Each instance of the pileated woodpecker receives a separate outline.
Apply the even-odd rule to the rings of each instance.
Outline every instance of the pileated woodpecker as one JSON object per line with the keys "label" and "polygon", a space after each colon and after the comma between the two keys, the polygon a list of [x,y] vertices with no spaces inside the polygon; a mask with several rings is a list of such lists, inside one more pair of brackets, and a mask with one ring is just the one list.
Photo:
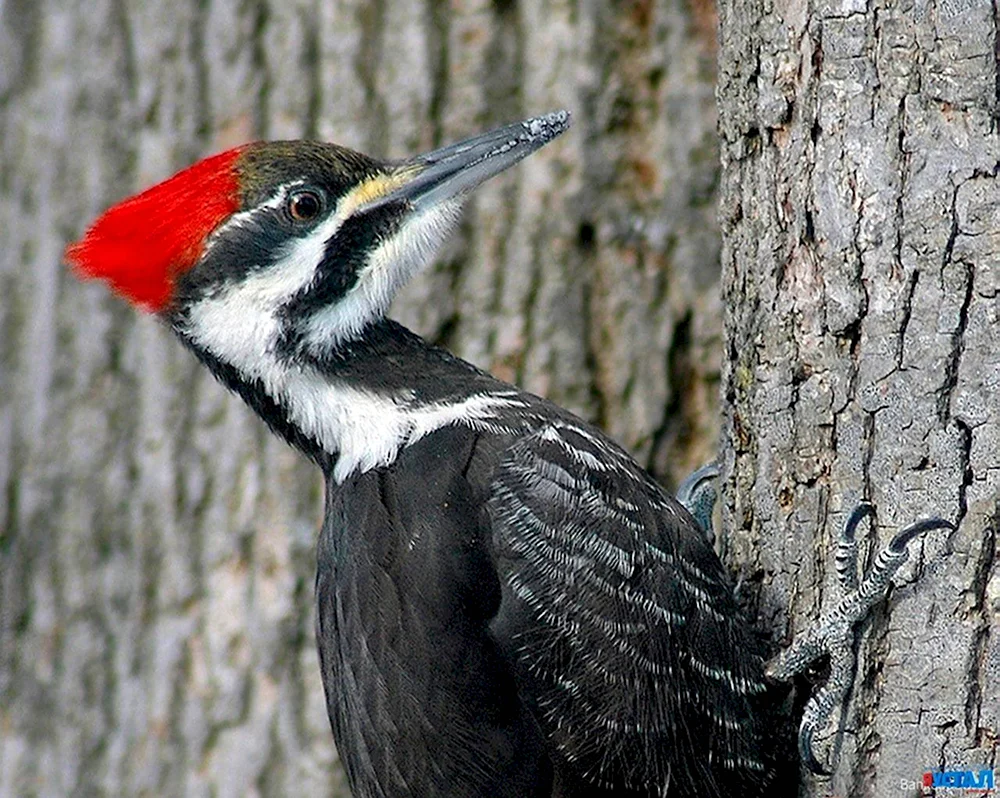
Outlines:
{"label": "pileated woodpecker", "polygon": [[[773,779],[778,739],[761,646],[703,529],[612,440],[568,411],[509,385],[427,342],[384,316],[394,295],[454,226],[464,194],[565,131],[569,114],[557,111],[401,162],[380,161],[335,145],[302,141],[254,143],[215,155],[107,211],[66,254],[80,275],[104,279],[123,297],[159,315],[224,384],[242,397],[274,431],[315,461],[327,478],[326,511],[317,549],[317,638],[329,717],[354,795],[456,797],[754,795]],[[881,594],[913,533],[945,522],[931,521],[897,536],[878,568],[831,613],[811,637],[772,668],[771,675],[784,679],[840,641]],[[839,681],[822,694],[803,730],[802,753],[811,759],[809,738],[843,688]]]}

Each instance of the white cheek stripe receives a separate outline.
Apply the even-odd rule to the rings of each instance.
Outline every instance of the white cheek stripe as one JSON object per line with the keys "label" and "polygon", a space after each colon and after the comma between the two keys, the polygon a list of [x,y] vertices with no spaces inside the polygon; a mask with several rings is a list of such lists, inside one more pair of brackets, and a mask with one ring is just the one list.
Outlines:
{"label": "white cheek stripe", "polygon": [[[185,332],[196,344],[237,369],[245,378],[259,380],[267,393],[285,410],[291,423],[331,453],[339,454],[333,477],[340,483],[350,475],[394,462],[400,449],[447,425],[458,423],[477,428],[489,427],[500,409],[524,404],[511,394],[473,396],[459,402],[418,406],[409,395],[382,396],[328,378],[307,366],[291,365],[277,357],[276,346],[282,331],[277,312],[285,303],[313,281],[326,244],[343,222],[339,212],[320,225],[310,236],[292,241],[281,262],[256,272],[191,305]],[[444,203],[408,221],[401,230],[374,251],[354,288],[339,302],[316,313],[304,329],[306,346],[322,351],[358,335],[368,323],[383,315],[397,290],[420,268],[457,219],[460,203]]]}
{"label": "white cheek stripe", "polygon": [[457,221],[460,210],[460,201],[441,204],[417,216],[408,219],[398,233],[385,241],[372,251],[365,266],[351,290],[337,302],[316,312],[309,320],[304,332],[305,344],[314,351],[322,351],[357,337],[370,322],[384,315],[396,293],[428,260]]}

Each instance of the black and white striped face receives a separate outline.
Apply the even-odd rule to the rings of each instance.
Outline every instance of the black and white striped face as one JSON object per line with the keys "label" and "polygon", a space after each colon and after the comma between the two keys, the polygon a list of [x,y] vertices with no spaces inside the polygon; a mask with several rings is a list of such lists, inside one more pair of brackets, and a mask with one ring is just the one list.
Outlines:
{"label": "black and white striped face", "polygon": [[383,162],[332,144],[293,141],[249,144],[209,157],[108,210],[65,253],[80,277],[106,280],[113,290],[144,309],[161,314],[223,382],[241,394],[280,434],[303,448],[337,455],[335,478],[391,461],[400,447],[456,419],[479,424],[510,397],[461,396],[451,403],[429,399],[408,385],[390,386],[366,373],[356,380],[333,375],[329,364],[347,362],[349,353],[379,338],[375,327],[401,285],[426,261],[457,220],[462,198],[475,187],[566,131],[570,115],[558,112],[510,125],[402,162]]}
{"label": "black and white striped face", "polygon": [[240,192],[238,210],[212,231],[199,262],[177,280],[170,317],[175,329],[194,346],[208,352],[253,379],[264,358],[291,363],[330,351],[362,335],[367,326],[382,316],[400,287],[424,264],[457,221],[462,199],[471,189],[523,158],[568,128],[568,113],[559,112],[505,127],[398,163],[384,163],[338,146],[313,142],[258,143],[244,148],[235,164]]}
{"label": "black and white striped face", "polygon": [[457,219],[460,201],[455,197],[420,209],[401,190],[421,172],[418,164],[388,165],[336,146],[309,142],[280,142],[252,145],[240,159],[241,208],[211,234],[199,264],[178,280],[170,321],[187,340],[252,377],[265,353],[294,360],[304,348],[328,349],[359,336],[366,326],[383,314],[400,286],[426,261]]}

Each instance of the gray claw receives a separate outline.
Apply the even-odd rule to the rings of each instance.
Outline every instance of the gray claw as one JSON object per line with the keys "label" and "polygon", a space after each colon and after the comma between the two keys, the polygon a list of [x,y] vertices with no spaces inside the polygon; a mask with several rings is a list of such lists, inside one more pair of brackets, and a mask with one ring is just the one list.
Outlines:
{"label": "gray claw", "polygon": [[825,683],[807,702],[800,726],[798,744],[800,756],[809,770],[822,776],[829,773],[813,754],[813,738],[816,732],[827,725],[835,707],[843,702],[853,682],[856,663],[856,653],[854,649],[854,627],[866,618],[875,604],[884,598],[892,578],[908,556],[907,546],[914,538],[932,529],[955,528],[952,523],[940,518],[921,519],[898,532],[878,554],[871,568],[858,584],[856,529],[866,516],[874,516],[874,506],[863,501],[851,514],[839,541],[836,556],[836,569],[844,594],[835,606],[781,652],[767,665],[766,674],[771,680],[788,681],[823,655],[830,655],[830,675]]}
{"label": "gray claw", "polygon": [[676,499],[689,511],[710,541],[714,543],[714,535],[712,518],[717,498],[716,480],[720,474],[721,469],[717,461],[713,461],[692,472],[678,487]]}
{"label": "gray claw", "polygon": [[826,776],[831,775],[831,771],[826,770],[824,767],[815,757],[812,746],[814,729],[812,726],[807,727],[803,724],[800,728],[798,739],[798,749],[800,758],[809,771],[817,775]]}
{"label": "gray claw", "polygon": [[857,554],[858,548],[856,534],[857,527],[866,516],[874,517],[875,511],[874,505],[867,501],[861,501],[850,515],[838,542],[835,557],[835,566],[841,586],[846,593],[857,589]]}
{"label": "gray claw", "polygon": [[914,522],[896,534],[887,547],[897,553],[903,552],[910,541],[925,532],[935,529],[948,529],[954,531],[957,527],[951,522],[938,517],[932,517]]}
{"label": "gray claw", "polygon": [[842,535],[844,539],[852,542],[856,540],[856,530],[862,520],[866,517],[875,515],[875,508],[873,504],[866,500],[862,500],[854,509],[846,522],[844,531]]}
{"label": "gray claw", "polygon": [[[813,739],[816,732],[826,726],[835,708],[843,704],[854,680],[856,656],[851,637],[846,636],[835,641],[829,652],[831,657],[830,674],[825,684],[820,687],[807,703],[799,729],[798,746],[800,757],[808,769],[816,775],[828,776],[832,773],[815,756],[813,748]],[[839,750],[839,732],[834,748]],[[832,758],[836,759],[836,749]]]}

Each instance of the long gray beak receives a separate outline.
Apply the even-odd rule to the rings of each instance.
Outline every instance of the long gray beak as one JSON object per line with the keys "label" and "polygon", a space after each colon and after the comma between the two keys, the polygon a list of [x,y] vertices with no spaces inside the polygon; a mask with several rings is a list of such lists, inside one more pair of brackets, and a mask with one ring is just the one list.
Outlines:
{"label": "long gray beak", "polygon": [[541,116],[501,127],[474,137],[404,161],[398,167],[399,172],[412,171],[413,177],[404,184],[377,200],[373,204],[404,200],[417,212],[468,192],[488,179],[505,170],[555,138],[569,128],[570,112],[561,110]]}

